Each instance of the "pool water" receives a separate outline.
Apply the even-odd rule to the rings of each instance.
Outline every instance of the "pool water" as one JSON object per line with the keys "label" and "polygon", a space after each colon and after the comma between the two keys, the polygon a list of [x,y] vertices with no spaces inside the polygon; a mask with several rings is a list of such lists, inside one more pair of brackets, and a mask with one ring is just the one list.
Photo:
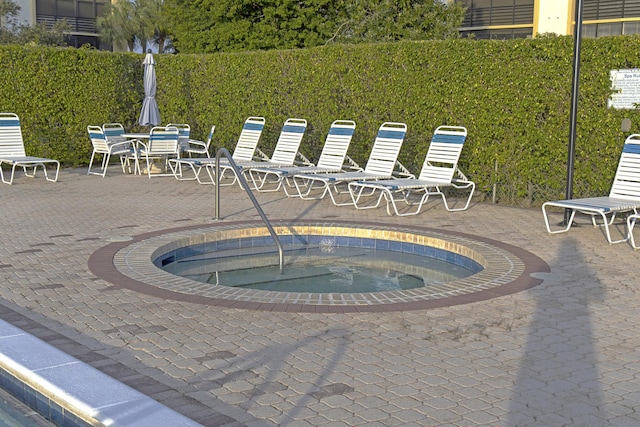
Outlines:
{"label": "pool water", "polygon": [[55,424],[47,420],[39,414],[13,396],[2,388],[0,388],[0,427],[54,427]]}
{"label": "pool water", "polygon": [[176,275],[205,283],[247,289],[255,289],[284,292],[336,293],[362,293],[413,289],[435,284],[445,283],[467,277],[475,272],[438,259],[405,253],[361,247],[341,247],[329,244],[313,246],[288,247],[284,254],[284,269],[280,272],[277,251],[272,247],[263,247],[224,251],[215,251],[179,259],[169,258],[163,262],[162,269]]}

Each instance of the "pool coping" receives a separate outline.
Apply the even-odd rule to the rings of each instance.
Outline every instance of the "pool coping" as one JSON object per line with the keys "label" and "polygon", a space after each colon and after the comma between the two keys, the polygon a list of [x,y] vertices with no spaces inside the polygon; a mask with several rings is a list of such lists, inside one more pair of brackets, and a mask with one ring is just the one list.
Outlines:
{"label": "pool coping", "polygon": [[171,425],[189,427],[196,427],[201,425],[100,371],[41,340],[4,320],[0,320],[0,386],[8,392],[57,425],[72,427],[104,426],[123,427]]}
{"label": "pool coping", "polygon": [[[289,219],[272,222],[275,227],[308,226],[367,228],[425,235],[431,238],[451,240],[455,244],[467,246],[481,254],[488,262],[484,271],[463,280],[475,291],[461,294],[454,289],[437,297],[422,295],[418,292],[398,291],[375,293],[373,298],[354,298],[352,294],[329,294],[327,298],[321,299],[297,295],[278,295],[268,291],[223,289],[207,295],[175,291],[199,282],[178,277],[165,272],[153,265],[152,257],[159,254],[157,249],[176,241],[202,235],[204,231],[233,230],[263,226],[260,221],[222,221],[211,224],[201,224],[155,231],[112,242],[94,252],[88,260],[89,269],[97,276],[117,286],[161,298],[230,308],[287,312],[343,313],[352,312],[376,312],[422,310],[477,302],[515,293],[539,285],[543,280],[533,277],[532,273],[549,273],[551,268],[540,258],[521,248],[494,240],[454,231],[446,231],[425,227],[393,225],[371,222],[304,220]],[[155,283],[163,283],[161,288]]]}

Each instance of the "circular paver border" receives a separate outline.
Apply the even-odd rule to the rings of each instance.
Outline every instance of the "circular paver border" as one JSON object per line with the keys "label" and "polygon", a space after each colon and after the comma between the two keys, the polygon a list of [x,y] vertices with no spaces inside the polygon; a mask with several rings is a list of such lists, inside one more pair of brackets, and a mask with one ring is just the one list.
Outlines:
{"label": "circular paver border", "polygon": [[551,269],[541,258],[521,248],[494,240],[452,231],[444,231],[426,227],[398,226],[372,222],[293,220],[272,221],[273,227],[309,225],[327,227],[343,227],[381,230],[427,236],[465,246],[485,260],[483,271],[464,279],[450,283],[445,291],[440,290],[436,293],[425,290],[397,291],[377,293],[364,296],[360,294],[319,294],[274,292],[255,290],[238,290],[222,286],[211,286],[173,275],[158,268],[153,263],[159,248],[171,246],[173,242],[198,239],[202,235],[222,230],[235,230],[262,226],[258,221],[221,222],[216,224],[196,225],[156,231],[135,236],[130,241],[115,241],[95,251],[89,259],[89,268],[97,276],[117,286],[161,298],[223,307],[269,311],[341,313],[350,312],[377,312],[419,310],[464,304],[486,300],[522,291],[540,284],[543,280],[532,277],[532,273],[548,273]]}

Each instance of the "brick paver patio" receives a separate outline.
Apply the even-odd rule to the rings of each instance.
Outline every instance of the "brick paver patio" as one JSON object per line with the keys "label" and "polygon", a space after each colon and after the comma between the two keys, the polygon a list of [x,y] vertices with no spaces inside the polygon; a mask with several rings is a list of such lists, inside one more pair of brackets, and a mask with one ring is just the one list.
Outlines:
{"label": "brick paver patio", "polygon": [[[91,254],[110,243],[161,230],[214,223],[214,188],[177,180],[123,175],[114,167],[106,178],[85,175],[86,169],[63,169],[58,183],[19,177],[12,186],[1,185],[0,317],[206,426],[390,426],[394,425],[439,426],[640,426],[640,347],[638,307],[638,254],[626,244],[608,246],[601,232],[589,226],[585,218],[568,234],[548,236],[540,211],[477,203],[466,212],[449,213],[435,200],[421,215],[406,218],[388,217],[384,209],[360,211],[347,207],[336,208],[327,200],[310,202],[286,198],[281,192],[256,195],[268,217],[318,221],[363,221],[467,233],[526,249],[549,264],[550,273],[535,273],[544,282],[522,292],[473,303],[431,309],[377,313],[298,313],[232,308],[161,298],[124,288],[94,275],[87,265]],[[259,219],[246,196],[236,187],[222,187],[221,222]]]}

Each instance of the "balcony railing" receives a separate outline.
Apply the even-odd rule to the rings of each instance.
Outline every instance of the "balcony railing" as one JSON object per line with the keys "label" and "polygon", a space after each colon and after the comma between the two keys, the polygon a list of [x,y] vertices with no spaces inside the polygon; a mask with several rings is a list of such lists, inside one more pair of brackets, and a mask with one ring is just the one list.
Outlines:
{"label": "balcony railing", "polygon": [[44,23],[49,29],[59,20],[66,20],[70,24],[72,33],[82,33],[97,34],[96,29],[96,23],[94,18],[72,17],[67,17],[52,15],[36,14],[36,23]]}

